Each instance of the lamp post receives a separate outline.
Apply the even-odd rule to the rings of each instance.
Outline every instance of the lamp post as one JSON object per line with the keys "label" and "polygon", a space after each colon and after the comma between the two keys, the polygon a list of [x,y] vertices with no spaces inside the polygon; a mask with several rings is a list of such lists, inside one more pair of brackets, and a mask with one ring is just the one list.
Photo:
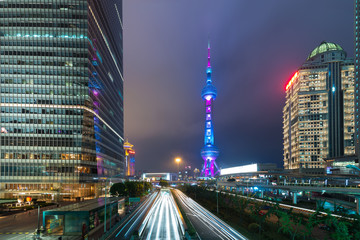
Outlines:
{"label": "lamp post", "polygon": [[217,190],[216,189],[217,202],[217,214],[219,214],[218,203],[218,195],[219,191]]}
{"label": "lamp post", "polygon": [[[104,233],[105,233],[107,229],[106,228],[106,224],[107,218],[106,220],[107,212],[107,196],[106,192],[107,188],[107,181],[110,180],[111,182],[111,178],[120,176],[121,175],[123,174],[116,174],[118,175],[111,176],[107,178],[106,177],[105,184],[105,205],[104,220]],[[110,220],[110,225],[111,223],[111,218]],[[111,207],[110,210],[111,212]],[[111,225],[110,226],[111,228]]]}
{"label": "lamp post", "polygon": [[37,237],[39,240],[40,236],[40,205],[38,205],[38,211],[37,226]]}
{"label": "lamp post", "polygon": [[179,165],[181,161],[181,158],[176,158],[175,161],[177,163],[178,167],[178,173],[177,171],[178,175],[178,181],[179,179]]}

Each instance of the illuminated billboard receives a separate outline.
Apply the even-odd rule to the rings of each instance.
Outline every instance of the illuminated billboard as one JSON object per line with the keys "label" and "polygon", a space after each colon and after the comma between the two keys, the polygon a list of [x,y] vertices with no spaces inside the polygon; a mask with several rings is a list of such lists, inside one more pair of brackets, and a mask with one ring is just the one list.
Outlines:
{"label": "illuminated billboard", "polygon": [[170,173],[144,173],[142,177],[143,180],[145,180],[149,179],[155,181],[159,181],[161,179],[170,181],[171,179],[170,177]]}
{"label": "illuminated billboard", "polygon": [[258,170],[258,165],[256,164],[249,164],[251,165],[246,165],[234,167],[229,168],[221,169],[220,175],[224,175],[235,174],[242,173],[257,172]]}

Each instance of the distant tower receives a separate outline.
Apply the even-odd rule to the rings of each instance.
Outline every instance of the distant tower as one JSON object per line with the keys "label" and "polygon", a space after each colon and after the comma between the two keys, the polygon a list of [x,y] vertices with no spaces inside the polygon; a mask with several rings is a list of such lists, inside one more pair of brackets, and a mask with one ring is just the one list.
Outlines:
{"label": "distant tower", "polygon": [[208,44],[208,63],[206,72],[207,74],[206,86],[203,89],[201,94],[202,98],[205,102],[206,115],[204,141],[204,146],[201,150],[201,155],[204,161],[204,165],[201,172],[201,176],[206,177],[214,177],[218,171],[215,172],[215,166],[217,170],[218,167],[215,161],[219,154],[219,150],[214,144],[214,134],[212,118],[212,101],[216,98],[217,94],[217,90],[212,84],[211,75],[212,71],[210,63],[210,41]]}
{"label": "distant tower", "polygon": [[135,146],[128,142],[128,140],[124,143],[125,155],[125,161],[126,165],[125,169],[126,171],[125,175],[128,176],[135,176],[135,152],[133,149],[133,147]]}

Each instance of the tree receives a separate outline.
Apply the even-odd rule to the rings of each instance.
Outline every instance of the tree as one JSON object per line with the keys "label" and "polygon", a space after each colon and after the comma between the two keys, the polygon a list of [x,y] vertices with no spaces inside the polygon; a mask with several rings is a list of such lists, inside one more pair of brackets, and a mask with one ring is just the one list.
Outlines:
{"label": "tree", "polygon": [[289,212],[289,213],[281,211],[279,211],[279,213],[280,219],[279,217],[280,225],[279,232],[282,232],[286,234],[289,234],[293,240],[295,240],[297,236],[301,233],[301,229],[303,229],[304,217],[302,214],[297,214],[293,213],[293,209],[291,208]]}
{"label": "tree", "polygon": [[359,214],[355,214],[351,216],[354,220],[352,221],[350,227],[349,225],[349,229],[351,233],[351,234],[353,237],[353,239],[360,239],[360,216]]}
{"label": "tree", "polygon": [[142,195],[143,191],[143,184],[140,182],[134,182],[126,181],[125,183],[127,191],[128,191],[128,195],[131,197],[138,197]]}
{"label": "tree", "polygon": [[162,187],[168,187],[169,185],[168,181],[166,180],[160,179],[159,185]]}
{"label": "tree", "polygon": [[144,187],[144,191],[146,192],[151,191],[152,187],[152,184],[149,182],[143,182]]}
{"label": "tree", "polygon": [[116,183],[111,186],[110,190],[110,194],[113,196],[119,197],[123,196],[127,196],[128,194],[128,192],[127,192],[125,184],[121,182],[117,183]]}

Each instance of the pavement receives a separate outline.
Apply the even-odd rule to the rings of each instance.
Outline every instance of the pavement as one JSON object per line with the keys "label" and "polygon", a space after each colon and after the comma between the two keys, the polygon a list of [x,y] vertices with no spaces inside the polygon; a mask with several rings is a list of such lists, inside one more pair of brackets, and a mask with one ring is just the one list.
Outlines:
{"label": "pavement", "polygon": [[[38,209],[34,209],[28,211],[10,215],[6,216],[0,216],[0,240],[5,240],[26,239],[33,239],[33,234],[37,228],[38,224]],[[42,212],[53,208],[57,208],[57,205],[50,206],[41,208],[40,215],[40,226],[42,226]],[[65,206],[70,203],[64,203]],[[53,239],[58,239],[56,238],[50,238]],[[41,239],[46,239],[45,237]]]}
{"label": "pavement", "polygon": [[[14,214],[13,215],[5,216],[0,217],[0,240],[15,239],[25,239],[24,236],[33,233],[37,228],[37,210],[33,210],[22,213]],[[42,224],[42,213],[41,211],[40,222],[40,227]],[[17,237],[23,237],[21,238],[15,238]]]}

